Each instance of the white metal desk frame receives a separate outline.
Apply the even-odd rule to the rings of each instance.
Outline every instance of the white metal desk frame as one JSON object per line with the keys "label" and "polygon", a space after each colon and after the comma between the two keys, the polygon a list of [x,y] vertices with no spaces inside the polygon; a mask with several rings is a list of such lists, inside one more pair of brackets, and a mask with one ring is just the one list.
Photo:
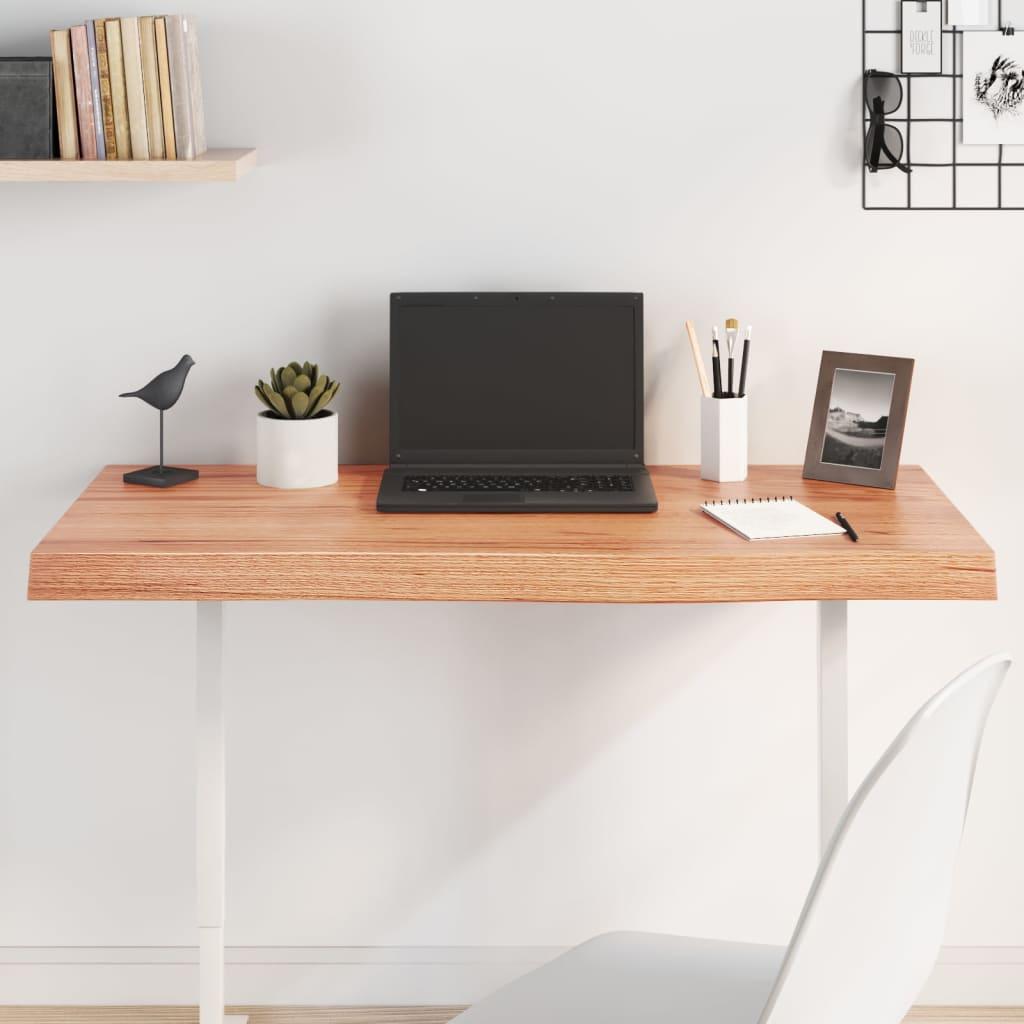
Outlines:
{"label": "white metal desk frame", "polygon": [[[240,1024],[245,1016],[224,1016],[224,950],[226,811],[223,688],[223,602],[197,602],[197,829],[197,883],[199,938],[199,1024],[219,1024],[224,1019]],[[817,637],[818,659],[818,755],[820,847],[823,851],[848,801],[847,631],[848,611],[847,601],[819,601]]]}

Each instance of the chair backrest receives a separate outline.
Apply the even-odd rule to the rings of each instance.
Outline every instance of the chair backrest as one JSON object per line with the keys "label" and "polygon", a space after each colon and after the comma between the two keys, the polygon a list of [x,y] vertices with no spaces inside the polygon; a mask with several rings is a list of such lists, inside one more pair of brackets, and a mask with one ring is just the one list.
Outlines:
{"label": "chair backrest", "polygon": [[1007,656],[989,657],[957,677],[914,715],[862,783],[844,813],[820,865],[760,1024],[899,1024],[923,986],[937,958],[945,926],[955,862],[967,810],[977,756],[988,713],[1011,663]]}

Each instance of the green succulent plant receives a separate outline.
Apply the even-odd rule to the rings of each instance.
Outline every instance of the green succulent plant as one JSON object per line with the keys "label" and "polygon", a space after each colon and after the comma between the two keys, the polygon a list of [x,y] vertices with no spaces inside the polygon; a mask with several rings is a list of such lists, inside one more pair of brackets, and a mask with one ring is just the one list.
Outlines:
{"label": "green succulent plant", "polygon": [[320,373],[318,366],[307,361],[303,363],[293,362],[276,370],[271,367],[269,384],[260,379],[255,387],[255,394],[268,409],[274,418],[287,419],[311,418],[325,409],[335,396],[339,387],[339,383]]}

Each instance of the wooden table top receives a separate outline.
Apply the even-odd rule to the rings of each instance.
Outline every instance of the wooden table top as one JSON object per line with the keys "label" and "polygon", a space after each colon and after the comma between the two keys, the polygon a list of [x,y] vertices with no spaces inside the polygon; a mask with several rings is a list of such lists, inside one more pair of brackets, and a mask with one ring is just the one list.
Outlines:
{"label": "wooden table top", "polygon": [[[799,467],[752,467],[748,481],[733,485],[701,481],[696,467],[656,467],[651,470],[661,509],[653,514],[380,514],[374,508],[382,466],[343,466],[338,485],[300,492],[259,487],[252,466],[203,466],[197,481],[164,491],[122,483],[123,465],[104,469],[32,553],[28,597],[37,600],[270,600],[347,599],[673,603],[840,599],[995,599],[996,583],[994,553],[920,467],[903,467],[895,492],[805,480]],[[861,536],[859,544],[840,536],[748,543],[698,510],[704,499],[789,494],[825,515],[843,510]]]}

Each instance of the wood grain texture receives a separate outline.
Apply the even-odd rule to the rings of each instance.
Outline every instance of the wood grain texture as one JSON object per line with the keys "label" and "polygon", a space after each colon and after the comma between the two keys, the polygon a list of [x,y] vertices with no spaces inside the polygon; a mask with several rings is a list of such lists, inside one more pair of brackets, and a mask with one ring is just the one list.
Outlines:
{"label": "wood grain texture", "polygon": [[129,162],[116,160],[98,161],[70,160],[0,161],[0,182],[137,182],[164,183],[187,182],[195,183],[236,181],[256,165],[256,149],[212,149],[193,160],[138,160]]}
{"label": "wood grain texture", "polygon": [[[379,514],[374,505],[382,467],[342,467],[338,484],[313,490],[283,491],[257,486],[252,466],[204,466],[198,481],[165,491],[123,484],[124,465],[105,468],[32,553],[28,597],[39,600],[304,600],[317,599],[665,603],[847,599],[995,599],[995,557],[984,541],[920,468],[905,467],[897,492],[802,480],[798,467],[754,467],[745,484],[717,484],[701,481],[695,467],[662,467],[651,470],[661,507],[656,514]],[[843,536],[754,543],[743,540],[698,510],[703,499],[789,493],[826,515],[842,509],[862,536],[859,544]]]}
{"label": "wood grain texture", "polygon": [[[361,1008],[302,1006],[232,1006],[227,1009],[228,1014],[249,1014],[249,1024],[448,1024],[464,1007],[367,1007]],[[195,1007],[174,1006],[24,1006],[20,1007],[0,1007],[0,1024],[197,1024],[198,1016]],[[920,1006],[913,1008],[903,1024],[1024,1024],[1024,1007],[964,1007]]]}

